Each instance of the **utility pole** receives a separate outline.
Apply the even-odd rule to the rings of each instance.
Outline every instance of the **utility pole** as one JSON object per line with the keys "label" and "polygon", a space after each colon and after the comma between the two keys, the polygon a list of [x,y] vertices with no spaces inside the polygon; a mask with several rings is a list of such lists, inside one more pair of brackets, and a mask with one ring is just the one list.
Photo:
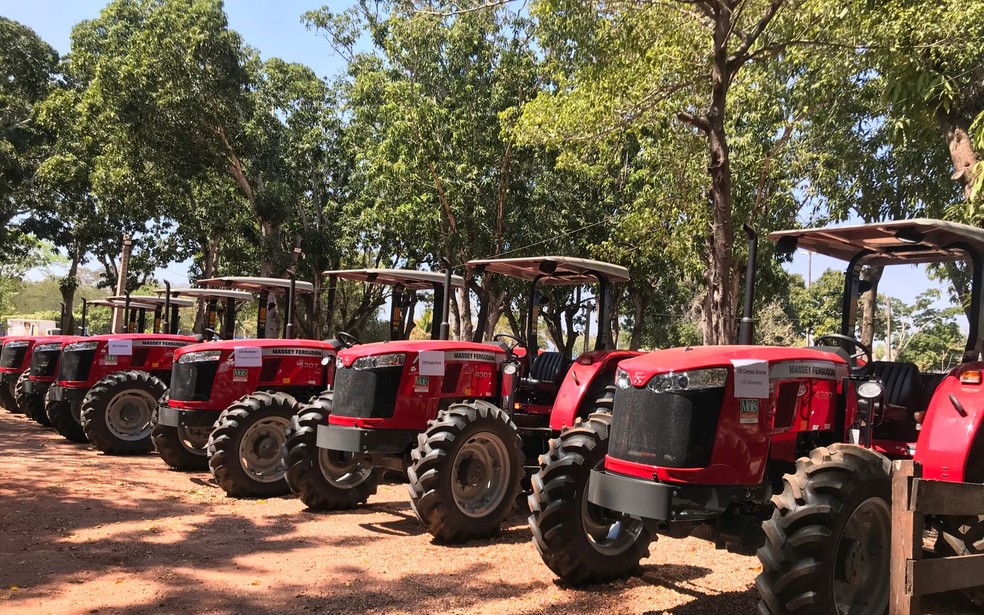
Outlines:
{"label": "utility pole", "polygon": [[[123,241],[116,291],[116,296],[122,296],[126,290],[126,283],[128,272],[128,264],[132,249],[132,237],[128,234],[124,234]],[[117,333],[120,331],[122,318],[122,314],[119,308],[113,307],[113,321],[112,332]]]}

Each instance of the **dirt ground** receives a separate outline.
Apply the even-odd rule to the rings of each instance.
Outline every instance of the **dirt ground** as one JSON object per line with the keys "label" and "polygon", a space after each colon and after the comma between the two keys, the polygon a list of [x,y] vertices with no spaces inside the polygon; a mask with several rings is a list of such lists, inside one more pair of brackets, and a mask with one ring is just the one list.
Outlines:
{"label": "dirt ground", "polygon": [[[497,538],[452,548],[434,545],[413,516],[404,485],[387,485],[361,510],[331,514],[311,514],[297,499],[239,500],[227,498],[206,473],[169,472],[158,457],[121,458],[106,456],[86,446],[76,445],[22,416],[0,411],[0,613],[410,613],[567,613],[572,612],[710,614],[756,614],[754,580],[759,568],[757,559],[724,553],[697,539],[658,541],[644,564],[642,577],[581,591],[562,586],[543,564],[532,546],[524,514],[516,513]],[[928,612],[944,615],[969,612],[958,598],[949,598],[928,603]]]}

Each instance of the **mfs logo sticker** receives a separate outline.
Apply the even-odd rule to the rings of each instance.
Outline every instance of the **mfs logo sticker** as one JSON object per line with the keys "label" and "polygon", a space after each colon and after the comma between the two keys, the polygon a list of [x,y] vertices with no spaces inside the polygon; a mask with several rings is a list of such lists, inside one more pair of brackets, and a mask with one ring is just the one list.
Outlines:
{"label": "mfs logo sticker", "polygon": [[248,381],[248,369],[244,368],[233,368],[232,378],[233,382],[244,382]]}
{"label": "mfs logo sticker", "polygon": [[740,424],[757,424],[759,419],[759,399],[740,399]]}

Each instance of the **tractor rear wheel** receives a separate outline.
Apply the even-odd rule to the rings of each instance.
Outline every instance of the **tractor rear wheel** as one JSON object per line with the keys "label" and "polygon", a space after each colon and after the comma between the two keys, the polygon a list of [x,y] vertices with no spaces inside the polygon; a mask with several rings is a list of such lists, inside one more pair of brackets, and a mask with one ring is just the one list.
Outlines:
{"label": "tractor rear wheel", "polygon": [[[185,471],[208,471],[207,445],[209,437],[214,425],[192,427],[181,425],[177,427],[159,424],[157,420],[158,410],[154,410],[152,440],[158,454],[167,465],[176,470]],[[159,407],[167,404],[168,397],[165,393],[159,403]]]}
{"label": "tractor rear wheel", "polygon": [[89,441],[81,425],[80,406],[63,399],[58,401],[51,399],[51,387],[45,395],[45,412],[49,420],[56,431],[70,441],[77,443],[88,443]]}
{"label": "tractor rear wheel", "polygon": [[762,613],[812,614],[817,613],[880,615],[887,610],[889,598],[889,571],[891,531],[891,463],[887,458],[871,450],[846,444],[818,448],[796,462],[796,473],[783,476],[784,491],[772,498],[775,509],[771,518],[763,524],[766,542],[757,552],[763,569],[755,582],[761,598],[759,608]]}
{"label": "tractor rear wheel", "polygon": [[207,448],[208,464],[213,477],[228,495],[234,497],[272,497],[290,493],[286,479],[285,444],[291,418],[299,409],[299,404],[291,395],[281,392],[257,392],[237,400],[221,413],[209,438]]}
{"label": "tractor rear wheel", "polygon": [[0,404],[7,410],[12,413],[20,413],[20,412],[13,394],[14,383],[4,383],[0,382]]}
{"label": "tractor rear wheel", "polygon": [[286,479],[291,491],[298,496],[305,505],[314,510],[347,510],[364,503],[377,491],[378,473],[365,456],[350,452],[329,450],[316,447],[318,425],[327,425],[332,405],[332,391],[323,393],[301,408],[292,419],[291,429],[287,442],[287,470]]}
{"label": "tractor rear wheel", "polygon": [[28,380],[29,370],[25,370],[19,377],[15,385],[15,399],[18,406],[25,415],[45,427],[51,427],[51,423],[44,411],[44,404],[43,400],[36,392],[28,393],[25,389],[25,384]]}
{"label": "tractor rear wheel", "polygon": [[612,419],[609,413],[596,412],[585,421],[578,420],[573,427],[565,429],[558,438],[551,440],[548,452],[540,457],[540,471],[532,477],[532,492],[528,499],[531,512],[529,519],[534,543],[544,562],[558,577],[574,585],[597,583],[628,577],[637,571],[640,560],[649,556],[648,547],[653,537],[640,520],[590,504],[585,495],[591,469],[602,467],[608,448],[608,440]]}
{"label": "tractor rear wheel", "polygon": [[408,473],[411,504],[418,518],[437,541],[450,543],[493,535],[513,508],[520,490],[524,473],[522,443],[516,427],[506,412],[486,402],[472,401],[452,405],[430,422],[427,430],[418,436],[418,443],[411,453],[412,461]]}
{"label": "tractor rear wheel", "polygon": [[160,379],[146,372],[131,370],[111,374],[98,381],[86,394],[81,407],[81,424],[86,435],[95,448],[107,454],[118,455],[146,454],[154,450],[151,435],[152,426],[151,421],[158,400],[167,390],[166,384]]}

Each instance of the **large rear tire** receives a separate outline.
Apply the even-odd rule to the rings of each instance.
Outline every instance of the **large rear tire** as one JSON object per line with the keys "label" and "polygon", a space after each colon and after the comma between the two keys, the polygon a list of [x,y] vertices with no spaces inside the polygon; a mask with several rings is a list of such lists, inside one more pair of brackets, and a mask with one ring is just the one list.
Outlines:
{"label": "large rear tire", "polygon": [[293,397],[285,393],[258,392],[239,399],[221,413],[209,438],[207,450],[208,464],[213,476],[222,489],[231,497],[272,497],[286,494],[290,492],[286,479],[285,445],[291,419],[300,406]]}
{"label": "large rear tire", "polygon": [[502,522],[511,511],[519,494],[524,473],[522,443],[516,427],[506,412],[486,402],[474,401],[454,404],[429,423],[428,429],[418,436],[418,445],[411,452],[412,463],[408,471],[411,504],[418,518],[437,541],[449,543],[490,536],[497,532]]}
{"label": "large rear tire", "polygon": [[533,535],[533,541],[544,562],[558,577],[574,585],[592,584],[625,578],[637,572],[640,560],[649,556],[648,546],[653,538],[641,521],[591,504],[587,499],[587,486],[591,470],[602,466],[608,449],[608,440],[612,419],[609,413],[596,413],[562,432],[560,436],[550,441],[549,451],[540,457],[540,471],[532,477],[532,492],[528,499],[531,512],[529,522]]}
{"label": "large rear tire", "polygon": [[286,479],[291,491],[310,509],[325,511],[351,509],[366,502],[377,491],[378,472],[364,456],[354,453],[317,448],[317,430],[319,425],[327,425],[332,405],[332,391],[326,391],[301,408],[292,419],[291,429],[287,442],[287,470]]}
{"label": "large rear tire", "polygon": [[846,444],[818,448],[796,462],[796,473],[783,476],[784,491],[772,499],[775,508],[772,517],[762,525],[767,539],[757,553],[763,568],[756,581],[761,599],[759,606],[761,613],[881,615],[887,610],[890,589],[889,574],[891,531],[891,463],[887,458],[871,450]]}
{"label": "large rear tire", "polygon": [[[169,467],[181,471],[205,471],[209,470],[207,452],[208,440],[211,432],[214,428],[214,424],[210,426],[191,427],[180,425],[176,427],[159,424],[157,419],[159,408],[154,411],[153,421],[152,440],[158,454]],[[165,393],[159,403],[159,407],[167,404],[168,397]]]}
{"label": "large rear tire", "polygon": [[75,414],[81,409],[77,404],[75,413],[71,402],[64,400],[58,401],[51,399],[51,387],[45,397],[45,412],[49,420],[56,431],[70,441],[77,443],[88,443],[89,441],[82,427],[80,414]]}
{"label": "large rear tire", "polygon": [[15,385],[14,395],[18,406],[25,415],[45,427],[51,427],[51,423],[44,411],[44,401],[42,397],[35,392],[28,393],[25,389],[25,385],[28,380],[29,374],[29,370],[25,370],[19,377]]}
{"label": "large rear tire", "polygon": [[132,370],[110,374],[99,381],[86,394],[81,406],[81,424],[86,435],[94,447],[109,455],[133,455],[150,453],[153,449],[151,437],[152,425],[151,420],[159,399],[167,390],[166,384],[160,379],[146,372]]}

